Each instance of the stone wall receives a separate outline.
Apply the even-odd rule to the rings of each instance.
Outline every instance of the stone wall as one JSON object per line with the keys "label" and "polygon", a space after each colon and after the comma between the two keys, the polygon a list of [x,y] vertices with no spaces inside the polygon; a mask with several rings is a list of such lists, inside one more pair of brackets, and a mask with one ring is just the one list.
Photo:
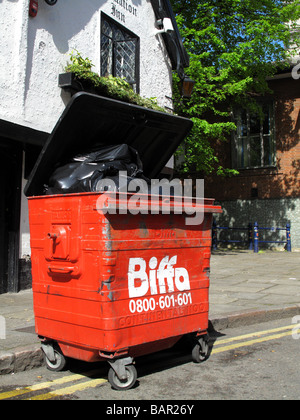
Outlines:
{"label": "stone wall", "polygon": [[[288,198],[284,199],[245,200],[224,201],[220,203],[224,214],[216,215],[215,219],[218,226],[243,227],[247,227],[249,223],[257,222],[259,227],[270,227],[285,228],[286,224],[290,222],[291,228],[291,233],[292,251],[300,250],[300,198]],[[286,241],[286,231],[259,231],[261,240],[265,240]],[[239,232],[224,231],[218,234],[224,239],[247,239],[248,232],[243,233]],[[273,248],[284,249],[284,244],[260,244],[260,248]]]}

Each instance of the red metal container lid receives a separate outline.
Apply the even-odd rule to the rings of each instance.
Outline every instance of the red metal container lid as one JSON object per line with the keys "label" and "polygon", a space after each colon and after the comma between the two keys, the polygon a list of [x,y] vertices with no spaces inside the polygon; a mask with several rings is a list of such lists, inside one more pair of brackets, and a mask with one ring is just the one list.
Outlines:
{"label": "red metal container lid", "polygon": [[66,160],[97,146],[124,144],[128,144],[137,150],[143,163],[144,175],[150,178],[156,178],[177,148],[192,128],[193,123],[188,119],[122,102],[87,93],[81,92],[73,96],[49,137],[38,158],[24,190],[25,196],[35,196],[43,194],[44,184],[48,183],[49,178],[56,165]]}

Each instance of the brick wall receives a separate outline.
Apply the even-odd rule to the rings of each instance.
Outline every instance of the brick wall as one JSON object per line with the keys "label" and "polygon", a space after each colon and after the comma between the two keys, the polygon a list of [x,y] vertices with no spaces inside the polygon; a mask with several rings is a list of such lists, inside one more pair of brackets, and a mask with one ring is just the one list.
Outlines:
{"label": "brick wall", "polygon": [[[270,227],[274,226],[284,227],[287,223],[291,223],[292,250],[300,250],[300,122],[300,81],[290,78],[271,81],[270,86],[274,92],[273,97],[275,101],[276,156],[276,166],[272,168],[252,169],[242,169],[237,177],[225,178],[213,176],[205,178],[205,197],[213,197],[220,203],[223,209],[223,214],[217,217],[217,223],[222,226],[242,226],[247,227],[249,223],[258,222],[260,226]],[[221,143],[216,145],[217,153],[221,163],[226,167],[231,167],[231,146],[229,141],[227,144]],[[279,233],[272,236],[272,240],[282,240]],[[270,243],[270,247],[277,246]],[[284,246],[278,245],[279,249]]]}
{"label": "brick wall", "polygon": [[[205,178],[205,196],[213,197],[220,201],[224,200],[245,199],[247,200],[252,198],[269,199],[292,197],[300,197],[300,117],[299,113],[300,107],[300,82],[291,78],[270,81],[270,87],[274,92],[273,97],[275,101],[276,156],[276,167],[272,168],[252,169],[243,169],[238,176],[230,178],[222,178],[213,176]],[[217,154],[222,164],[227,167],[231,165],[231,146],[229,141],[227,144],[221,143],[217,145]]]}

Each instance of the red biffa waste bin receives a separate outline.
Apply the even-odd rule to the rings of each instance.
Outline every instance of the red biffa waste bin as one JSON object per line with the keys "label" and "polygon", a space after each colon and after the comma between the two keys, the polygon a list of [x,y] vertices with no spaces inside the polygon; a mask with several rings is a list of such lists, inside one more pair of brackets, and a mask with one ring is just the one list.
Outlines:
{"label": "red biffa waste bin", "polygon": [[[58,162],[65,162],[67,156],[73,156],[91,146],[128,144],[138,151],[142,161],[145,176],[155,179],[191,128],[191,122],[186,119],[146,109],[93,95],[80,93],[73,97],[42,150],[25,189],[29,204],[34,307],[36,332],[40,336],[48,368],[60,371],[64,366],[66,357],[87,361],[107,360],[111,367],[107,378],[115,389],[128,389],[134,385],[138,375],[132,361],[134,357],[169,348],[186,335],[194,336],[193,359],[198,362],[206,357],[209,301],[209,279],[212,214],[222,209],[213,205],[213,199],[205,199],[201,205],[205,215],[201,224],[187,225],[184,211],[179,214],[178,207],[158,194],[156,212],[125,212],[122,203],[128,209],[131,193],[115,193],[83,192],[64,194],[44,195],[44,187]],[[108,209],[107,202],[117,205],[116,212],[101,211],[99,204]],[[142,200],[146,206],[150,196],[143,194]]]}

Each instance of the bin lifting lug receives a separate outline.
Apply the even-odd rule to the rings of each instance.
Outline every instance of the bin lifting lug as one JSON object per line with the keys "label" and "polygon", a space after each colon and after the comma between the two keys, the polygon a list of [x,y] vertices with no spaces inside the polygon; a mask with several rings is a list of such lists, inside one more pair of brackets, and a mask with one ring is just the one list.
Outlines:
{"label": "bin lifting lug", "polygon": [[67,232],[65,228],[61,226],[57,227],[53,227],[53,229],[51,232],[47,233],[47,238],[51,240],[57,244],[61,242],[62,238],[65,238],[67,234]]}
{"label": "bin lifting lug", "polygon": [[47,236],[48,238],[54,240],[58,239],[59,235],[54,233],[48,233]]}

